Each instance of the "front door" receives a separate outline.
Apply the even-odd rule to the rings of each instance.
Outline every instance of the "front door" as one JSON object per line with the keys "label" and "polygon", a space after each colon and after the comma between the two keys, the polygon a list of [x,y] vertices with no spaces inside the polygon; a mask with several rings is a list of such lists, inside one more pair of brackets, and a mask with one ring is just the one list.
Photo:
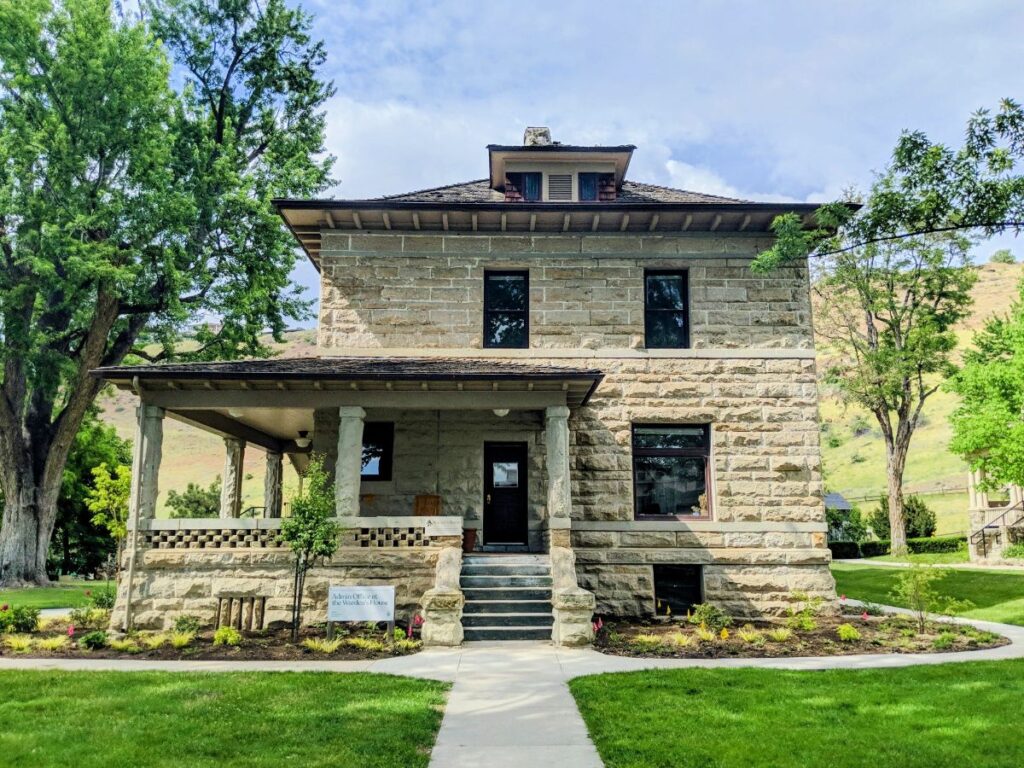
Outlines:
{"label": "front door", "polygon": [[526,545],[528,532],[527,517],[527,443],[484,443],[484,502],[483,525],[484,545],[505,544]]}

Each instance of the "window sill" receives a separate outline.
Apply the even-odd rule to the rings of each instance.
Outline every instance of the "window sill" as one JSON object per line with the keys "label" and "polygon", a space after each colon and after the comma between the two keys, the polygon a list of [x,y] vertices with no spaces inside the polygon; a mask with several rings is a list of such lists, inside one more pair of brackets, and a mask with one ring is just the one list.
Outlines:
{"label": "window sill", "polygon": [[682,515],[635,515],[634,521],[639,522],[710,522],[713,518],[709,515],[702,516]]}

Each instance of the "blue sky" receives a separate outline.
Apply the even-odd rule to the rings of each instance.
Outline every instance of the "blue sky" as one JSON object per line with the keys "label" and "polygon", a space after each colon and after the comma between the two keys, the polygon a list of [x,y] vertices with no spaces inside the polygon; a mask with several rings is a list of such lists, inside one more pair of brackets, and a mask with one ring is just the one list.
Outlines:
{"label": "blue sky", "polygon": [[[969,113],[1009,95],[1024,101],[1020,74],[1024,53],[1024,3],[998,0],[951,2],[683,2],[533,1],[503,2],[303,0],[329,50],[326,75],[334,80],[338,93],[328,105],[328,148],[337,158],[333,196],[359,198],[485,177],[487,143],[519,143],[525,125],[549,125],[556,140],[578,143],[632,143],[638,146],[630,172],[631,179],[759,200],[826,201],[851,185],[863,188],[885,162],[902,128],[920,129],[941,140],[958,144]],[[979,247],[979,258],[1004,245],[1024,257],[1020,241],[1006,237]],[[318,277],[305,262],[294,275],[315,296]]]}

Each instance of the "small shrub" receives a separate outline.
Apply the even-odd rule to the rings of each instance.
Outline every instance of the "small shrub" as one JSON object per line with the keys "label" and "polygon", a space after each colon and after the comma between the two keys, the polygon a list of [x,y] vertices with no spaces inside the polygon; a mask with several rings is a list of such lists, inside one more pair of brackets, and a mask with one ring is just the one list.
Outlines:
{"label": "small shrub", "polygon": [[0,611],[0,632],[25,633],[31,633],[37,631],[39,624],[39,609],[26,606],[16,606]]}
{"label": "small shrub", "polygon": [[856,559],[861,557],[861,547],[856,541],[835,541],[827,543],[834,559]]}
{"label": "small shrub", "polygon": [[813,631],[817,628],[817,621],[815,617],[823,606],[824,600],[819,596],[811,597],[802,592],[793,593],[794,602],[786,607],[787,618],[786,623],[791,630],[808,632]]}
{"label": "small shrub", "polygon": [[[909,495],[904,500],[904,527],[907,538],[924,538],[933,537],[937,524],[935,512],[929,508],[921,497],[914,495]],[[890,539],[891,531],[889,520],[889,505],[887,496],[881,496],[869,519],[870,525],[876,536],[882,539]]]}
{"label": "small shrub", "polygon": [[641,652],[652,652],[662,648],[662,639],[659,635],[653,634],[638,634],[629,639],[629,643],[630,647]]}
{"label": "small shrub", "polygon": [[32,649],[33,641],[31,637],[24,635],[9,635],[4,638],[4,645],[10,650],[15,653],[26,653]]}
{"label": "small shrub", "polygon": [[170,643],[173,648],[178,649],[183,649],[192,644],[195,639],[196,635],[194,632],[184,632],[174,631],[170,637]]}
{"label": "small shrub", "polygon": [[946,576],[948,571],[916,565],[911,565],[900,573],[890,594],[900,603],[905,604],[913,613],[917,623],[917,632],[924,633],[928,613],[942,613],[951,614],[962,611],[972,605],[967,601],[960,601],[942,595],[931,585]]}
{"label": "small shrub", "polygon": [[116,600],[116,589],[110,585],[104,585],[103,587],[94,590],[90,590],[89,601],[93,608],[109,611],[114,608]]}
{"label": "small shrub", "polygon": [[763,639],[761,633],[756,630],[752,625],[746,624],[736,632],[738,638],[743,642],[747,644],[755,644]]}
{"label": "small shrub", "polygon": [[956,635],[952,632],[945,631],[939,634],[933,641],[932,646],[938,650],[944,650],[952,647],[956,640]]}
{"label": "small shrub", "polygon": [[84,607],[71,610],[69,616],[69,622],[77,628],[88,629],[100,629],[109,625],[110,617],[110,611],[105,609]]}
{"label": "small shrub", "polygon": [[136,641],[131,638],[125,638],[121,639],[110,639],[108,644],[111,649],[119,652],[133,654],[139,653],[141,649]]}
{"label": "small shrub", "polygon": [[343,643],[343,638],[336,638],[329,640],[325,638],[309,638],[302,641],[302,646],[308,650],[318,653],[329,654],[335,653]]}
{"label": "small shrub", "polygon": [[852,625],[848,623],[844,623],[839,625],[836,630],[839,640],[848,643],[855,642],[861,639],[861,633]]}
{"label": "small shrub", "polygon": [[866,558],[886,555],[889,554],[891,545],[889,539],[883,539],[874,541],[863,541],[860,546],[862,557]]}
{"label": "small shrub", "polygon": [[385,652],[388,646],[381,640],[359,637],[346,638],[345,643],[351,647],[370,652]]}
{"label": "small shrub", "polygon": [[793,638],[793,631],[787,627],[781,627],[768,630],[765,634],[769,640],[776,643],[784,643]]}
{"label": "small shrub", "polygon": [[732,625],[732,619],[720,609],[712,604],[708,603],[701,603],[694,607],[688,619],[690,623],[698,626],[702,626],[715,632],[718,632],[723,629]]}
{"label": "small shrub", "polygon": [[700,642],[709,643],[714,643],[717,637],[715,633],[703,625],[696,628],[695,635]]}
{"label": "small shrub", "polygon": [[393,646],[396,651],[402,653],[408,653],[419,650],[422,645],[421,641],[405,637],[401,639],[396,639]]}
{"label": "small shrub", "polygon": [[825,440],[827,447],[834,449],[839,447],[843,444],[843,440],[841,436],[834,432],[829,432]]}
{"label": "small shrub", "polygon": [[989,259],[990,263],[1011,264],[1016,263],[1015,257],[1011,250],[1006,248],[1005,248],[994,251]]}
{"label": "small shrub", "polygon": [[1015,559],[1024,559],[1024,542],[1020,542],[1008,546],[1004,548],[1002,554],[1004,558]]}
{"label": "small shrub", "polygon": [[240,645],[242,641],[242,635],[236,628],[228,626],[222,626],[215,631],[213,641],[214,646],[227,646],[236,647]]}
{"label": "small shrub", "polygon": [[108,643],[108,637],[106,632],[101,630],[96,630],[88,633],[82,636],[78,641],[80,645],[89,650],[96,650],[106,647]]}
{"label": "small shrub", "polygon": [[915,554],[946,553],[953,553],[967,550],[967,536],[945,536],[945,537],[911,538],[907,540],[908,551]]}
{"label": "small shrub", "polygon": [[36,643],[38,649],[48,651],[59,651],[65,649],[70,643],[68,636],[57,636],[39,639]]}
{"label": "small shrub", "polygon": [[175,618],[173,628],[175,633],[190,633],[194,635],[198,633],[201,628],[201,623],[198,617],[188,614],[181,614]]}
{"label": "small shrub", "polygon": [[693,645],[693,638],[690,636],[680,631],[670,636],[669,640],[672,645],[678,648],[686,648]]}
{"label": "small shrub", "polygon": [[867,460],[862,455],[858,453],[853,453],[850,458],[851,463],[856,464],[863,463]]}
{"label": "small shrub", "polygon": [[156,650],[166,645],[169,640],[168,634],[163,633],[155,633],[141,636],[140,641],[147,650]]}

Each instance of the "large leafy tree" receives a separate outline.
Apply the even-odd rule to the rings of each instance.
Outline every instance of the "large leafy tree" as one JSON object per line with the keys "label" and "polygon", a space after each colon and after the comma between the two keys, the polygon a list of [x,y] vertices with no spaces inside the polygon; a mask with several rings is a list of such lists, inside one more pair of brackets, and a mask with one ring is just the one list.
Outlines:
{"label": "large leafy tree", "polygon": [[[327,185],[330,159],[323,154],[324,118],[320,108],[332,89],[317,76],[325,54],[309,36],[310,18],[277,0],[155,0],[144,4],[144,20],[120,17],[107,0],[0,0],[0,365],[0,481],[6,501],[0,533],[0,584],[46,581],[45,556],[53,529],[62,473],[74,438],[101,385],[88,372],[135,354],[147,359],[228,357],[264,352],[260,337],[268,330],[278,337],[289,319],[302,316],[308,309],[287,281],[296,253],[269,205],[272,196],[309,196]],[[183,354],[178,343],[187,331],[196,339]]]}
{"label": "large leafy tree", "polygon": [[989,486],[1011,483],[1024,486],[1024,283],[1021,284],[1018,298],[1007,315],[990,319],[974,339],[972,348],[965,352],[963,369],[947,385],[960,396],[961,402],[952,415],[953,438],[949,449],[962,456],[974,469],[984,470]]}

